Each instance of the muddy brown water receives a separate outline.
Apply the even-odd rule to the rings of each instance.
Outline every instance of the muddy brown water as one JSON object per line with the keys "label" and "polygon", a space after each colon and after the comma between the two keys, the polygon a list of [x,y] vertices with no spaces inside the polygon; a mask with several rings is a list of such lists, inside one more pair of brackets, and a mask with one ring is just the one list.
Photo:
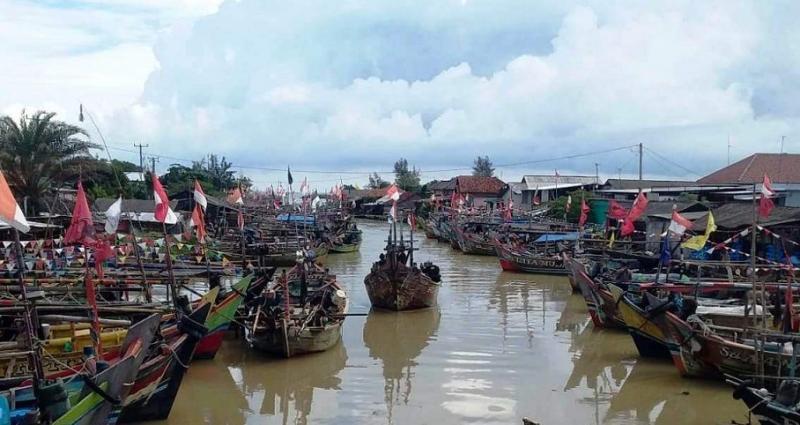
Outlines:
{"label": "muddy brown water", "polygon": [[385,243],[387,223],[361,222],[365,240],[359,253],[329,255],[327,263],[349,292],[351,312],[370,313],[365,317],[347,317],[342,342],[331,351],[286,360],[270,358],[253,351],[234,338],[228,338],[214,361],[194,361],[184,381],[169,419],[162,424],[520,424],[524,415],[542,424],[726,424],[748,420],[745,406],[731,397],[731,389],[718,382],[682,379],[670,361],[640,359],[630,338],[625,332],[593,329],[581,296],[572,294],[566,278],[501,272],[496,258],[468,256],[416,233],[420,250],[414,255],[417,261],[433,260],[442,270],[443,281],[437,309],[403,313],[372,312],[362,281]]}

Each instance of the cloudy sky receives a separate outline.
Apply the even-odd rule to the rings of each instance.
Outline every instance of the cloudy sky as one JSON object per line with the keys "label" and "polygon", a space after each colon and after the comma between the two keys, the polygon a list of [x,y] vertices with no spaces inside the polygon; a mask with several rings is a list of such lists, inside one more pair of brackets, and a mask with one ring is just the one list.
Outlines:
{"label": "cloudy sky", "polygon": [[[132,143],[148,143],[147,153],[160,155],[159,168],[214,152],[225,155],[261,186],[283,179],[287,163],[321,188],[341,179],[346,183],[365,183],[367,171],[389,172],[395,159],[405,157],[423,171],[423,180],[467,172],[475,155],[490,155],[505,180],[517,179],[523,173],[593,174],[597,162],[602,176],[635,175],[638,157],[630,146],[643,142],[645,177],[694,179],[727,164],[728,140],[733,161],[755,151],[778,152],[784,135],[786,152],[800,151],[800,24],[800,2],[670,1],[666,2],[466,0],[409,1],[137,0],[0,0],[0,58],[0,113],[16,115],[24,108],[54,110],[65,120],[76,122],[80,102],[94,115],[116,158],[139,161]],[[298,170],[329,170],[326,174]],[[95,129],[83,122],[94,138]]]}

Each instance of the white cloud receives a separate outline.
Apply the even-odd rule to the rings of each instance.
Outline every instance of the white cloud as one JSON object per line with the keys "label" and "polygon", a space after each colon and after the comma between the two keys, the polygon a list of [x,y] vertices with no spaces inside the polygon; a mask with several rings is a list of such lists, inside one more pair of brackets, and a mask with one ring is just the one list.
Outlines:
{"label": "white cloud", "polygon": [[[498,163],[519,162],[642,142],[701,174],[724,164],[726,139],[731,134],[737,156],[760,150],[783,133],[796,139],[800,109],[794,100],[799,93],[800,29],[789,19],[799,7],[791,3],[774,5],[757,2],[600,2],[537,4],[521,1],[372,2],[367,0],[282,2],[249,0],[206,3],[203,16],[192,21],[172,17],[186,5],[177,0],[160,9],[170,24],[162,26],[150,60],[142,50],[128,46],[133,61],[125,61],[126,52],[110,50],[101,58],[86,57],[84,64],[97,63],[96,84],[65,71],[46,79],[74,86],[107,90],[119,99],[132,99],[131,92],[144,85],[137,103],[103,120],[113,139],[126,142],[133,138],[151,143],[151,150],[178,157],[195,157],[211,151],[225,154],[241,165],[283,168],[287,162],[314,168],[385,170],[401,154],[425,169],[469,165],[473,156],[487,154]],[[539,168],[593,172],[593,161],[607,174],[631,173],[637,163],[627,151],[607,155],[503,170],[509,176]],[[644,161],[649,175],[684,175],[683,169],[648,155]],[[108,32],[122,38],[147,38],[135,23]],[[70,43],[87,44],[81,33],[64,33]],[[127,0],[106,3],[131,7]],[[102,77],[119,72],[119,79]],[[133,45],[149,46],[152,40]]]}

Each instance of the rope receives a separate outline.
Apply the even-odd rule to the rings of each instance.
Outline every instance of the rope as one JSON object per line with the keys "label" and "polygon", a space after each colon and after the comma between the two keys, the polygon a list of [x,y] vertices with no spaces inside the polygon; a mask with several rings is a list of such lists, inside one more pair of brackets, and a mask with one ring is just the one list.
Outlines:
{"label": "rope", "polygon": [[162,348],[166,348],[170,353],[177,363],[185,369],[189,369],[189,365],[184,364],[180,359],[174,349],[170,346],[166,344],[162,344],[161,346]]}

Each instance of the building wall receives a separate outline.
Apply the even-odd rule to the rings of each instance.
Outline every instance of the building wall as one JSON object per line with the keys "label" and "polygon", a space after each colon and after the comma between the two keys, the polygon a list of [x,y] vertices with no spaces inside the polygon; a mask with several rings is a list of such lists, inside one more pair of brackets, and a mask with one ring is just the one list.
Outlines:
{"label": "building wall", "polygon": [[792,190],[786,192],[786,196],[784,199],[784,206],[793,207],[800,207],[800,190]]}

